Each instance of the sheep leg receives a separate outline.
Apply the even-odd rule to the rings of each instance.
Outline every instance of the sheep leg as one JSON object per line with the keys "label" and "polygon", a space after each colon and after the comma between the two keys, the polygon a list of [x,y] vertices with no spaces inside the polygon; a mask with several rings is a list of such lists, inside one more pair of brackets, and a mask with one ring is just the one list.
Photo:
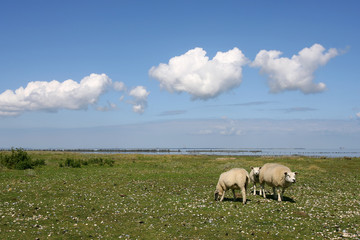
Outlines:
{"label": "sheep leg", "polygon": [[221,197],[220,201],[223,201],[225,194],[226,191],[224,191],[222,196]]}
{"label": "sheep leg", "polygon": [[243,188],[241,189],[242,193],[243,204],[246,204],[247,199],[246,198],[246,190],[247,189]]}
{"label": "sheep leg", "polygon": [[236,198],[235,189],[232,189],[234,200],[235,202],[236,200]]}
{"label": "sheep leg", "polygon": [[281,199],[283,199],[284,191],[285,193],[285,188],[283,188],[281,194]]}
{"label": "sheep leg", "polygon": [[276,188],[278,197],[278,201],[282,201],[281,193],[280,192],[280,187],[278,187]]}
{"label": "sheep leg", "polygon": [[273,189],[273,198],[276,199],[276,191],[275,187],[271,188]]}
{"label": "sheep leg", "polygon": [[262,190],[260,186],[259,194],[261,197],[262,194]]}
{"label": "sheep leg", "polygon": [[262,191],[264,199],[265,198],[266,198],[265,190],[264,187],[265,183],[262,183],[261,186]]}
{"label": "sheep leg", "polygon": [[256,195],[256,183],[254,183],[254,188],[253,195]]}

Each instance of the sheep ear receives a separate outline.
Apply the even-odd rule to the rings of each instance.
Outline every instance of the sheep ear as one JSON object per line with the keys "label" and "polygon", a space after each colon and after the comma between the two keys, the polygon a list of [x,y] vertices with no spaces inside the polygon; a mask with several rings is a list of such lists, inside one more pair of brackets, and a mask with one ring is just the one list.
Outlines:
{"label": "sheep ear", "polygon": [[259,171],[261,168],[263,167],[259,167]]}
{"label": "sheep ear", "polygon": [[294,172],[296,176],[298,173],[298,172]]}
{"label": "sheep ear", "polygon": [[255,168],[251,166],[251,169]]}
{"label": "sheep ear", "polygon": [[285,176],[289,173],[285,172],[284,172]]}

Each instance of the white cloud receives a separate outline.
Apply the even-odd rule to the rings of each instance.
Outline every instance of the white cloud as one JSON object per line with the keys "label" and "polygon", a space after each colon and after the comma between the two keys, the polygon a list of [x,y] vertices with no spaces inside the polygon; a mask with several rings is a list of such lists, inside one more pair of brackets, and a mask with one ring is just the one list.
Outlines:
{"label": "white cloud", "polygon": [[127,88],[126,87],[124,83],[122,82],[114,82],[113,85],[114,90],[119,91],[126,91]]}
{"label": "white cloud", "polygon": [[145,109],[147,106],[147,98],[150,93],[150,92],[147,91],[145,87],[141,86],[137,86],[130,91],[129,95],[133,97],[133,100],[128,102],[133,105],[133,111],[137,113],[143,113]]}
{"label": "white cloud", "polygon": [[[142,86],[135,87],[128,93],[124,82],[114,82],[105,74],[91,74],[82,79],[79,83],[70,79],[63,82],[59,82],[55,80],[49,82],[43,81],[39,81],[29,82],[25,88],[21,87],[14,91],[8,90],[0,94],[0,117],[16,116],[28,111],[44,111],[55,112],[61,109],[67,109],[74,110],[87,109],[89,105],[93,105],[95,110],[104,112],[117,109],[117,104],[108,101],[106,106],[96,106],[99,98],[108,90],[122,91],[134,99],[128,102],[133,105],[133,111],[139,113],[143,113],[147,105],[147,99],[149,92]],[[126,96],[121,96],[118,100],[122,101]]]}
{"label": "white cloud", "polygon": [[298,55],[293,55],[291,59],[282,57],[283,58],[278,57],[283,53],[275,50],[268,51],[266,50],[260,50],[251,66],[256,67],[260,67],[260,72],[268,75],[269,80],[268,83],[271,92],[276,93],[287,90],[299,90],[306,94],[320,92],[326,90],[326,85],[323,83],[314,83],[314,73],[317,68],[324,65],[332,58],[338,55],[339,53],[336,49],[332,48],[325,52],[325,48],[319,44],[315,44],[311,47],[302,49]]}
{"label": "white cloud", "polygon": [[233,119],[229,119],[226,117],[222,117],[222,120],[224,120],[223,124],[222,124],[216,128],[220,129],[219,130],[219,134],[224,135],[230,135],[228,136],[234,135],[238,135],[238,136],[242,134],[242,131],[236,121],[232,120]]}
{"label": "white cloud", "polygon": [[8,90],[0,94],[0,116],[15,116],[27,111],[56,111],[60,109],[70,109],[72,110],[85,109],[90,105],[95,104],[100,96],[107,91],[112,84],[112,80],[105,74],[91,74],[85,77],[78,83],[70,79],[63,82],[59,82],[55,80],[49,82],[39,81],[29,82],[25,88],[21,87],[14,91]]}
{"label": "white cloud", "polygon": [[205,124],[201,127],[206,127],[208,128],[203,128],[199,131],[195,132],[195,134],[203,135],[210,134],[228,136],[238,136],[242,135],[243,131],[243,130],[239,124],[235,121],[231,119],[229,119],[225,116],[222,116],[220,122],[216,125],[212,125],[209,129],[209,126]]}
{"label": "white cloud", "polygon": [[222,135],[241,135],[242,132],[236,128],[234,127],[226,127],[219,132]]}
{"label": "white cloud", "polygon": [[357,113],[356,114],[357,118],[360,118],[360,112],[359,112]]}
{"label": "white cloud", "polygon": [[208,99],[213,98],[224,92],[228,91],[233,88],[239,86],[242,81],[242,67],[248,63],[247,59],[238,47],[226,52],[218,52],[215,57],[211,60],[206,56],[206,52],[201,48],[194,48],[182,55],[171,58],[167,64],[161,63],[158,67],[153,66],[149,71],[149,75],[160,82],[160,87],[165,89],[170,92],[188,92],[192,97],[192,99]]}

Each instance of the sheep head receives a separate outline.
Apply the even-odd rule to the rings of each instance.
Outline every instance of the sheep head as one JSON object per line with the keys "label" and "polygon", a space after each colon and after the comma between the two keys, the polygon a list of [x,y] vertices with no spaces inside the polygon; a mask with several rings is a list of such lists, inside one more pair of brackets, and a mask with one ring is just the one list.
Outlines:
{"label": "sheep head", "polygon": [[216,202],[222,195],[222,194],[219,190],[215,190],[214,195],[214,196]]}
{"label": "sheep head", "polygon": [[297,172],[284,172],[285,176],[285,181],[290,183],[294,183],[296,182],[296,178]]}
{"label": "sheep head", "polygon": [[254,176],[259,176],[261,167],[251,167],[251,168],[253,171]]}

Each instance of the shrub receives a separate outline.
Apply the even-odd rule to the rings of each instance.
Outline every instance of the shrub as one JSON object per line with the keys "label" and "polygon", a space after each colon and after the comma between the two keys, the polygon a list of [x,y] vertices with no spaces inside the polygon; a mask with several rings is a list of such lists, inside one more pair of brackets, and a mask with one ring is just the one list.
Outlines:
{"label": "shrub", "polygon": [[68,167],[79,168],[81,167],[81,163],[80,160],[76,160],[69,158],[68,157],[65,161],[64,165],[66,166],[64,167]]}
{"label": "shrub", "polygon": [[45,160],[44,159],[40,160],[38,159],[34,161],[35,166],[40,166],[45,165]]}
{"label": "shrub", "polygon": [[3,155],[0,156],[1,165],[2,165],[10,169],[24,170],[25,169],[32,169],[36,166],[40,166],[45,165],[45,161],[43,160],[37,160],[33,161],[26,151],[20,148],[14,149],[12,147],[11,151],[11,155],[7,154]]}
{"label": "shrub", "polygon": [[104,165],[104,162],[102,158],[93,158],[89,160],[89,164],[98,164],[100,166]]}
{"label": "shrub", "polygon": [[67,158],[64,163],[59,163],[59,167],[68,167],[79,168],[83,165],[85,166],[90,165],[94,165],[103,166],[105,165],[114,166],[115,161],[111,159],[105,159],[105,160],[101,158],[94,158],[87,160],[75,160],[71,158]]}
{"label": "shrub", "polygon": [[110,159],[106,159],[105,162],[105,164],[107,164],[112,167],[113,165],[114,167],[115,160]]}
{"label": "shrub", "polygon": [[114,166],[115,161],[110,159],[107,159],[103,160],[105,159],[98,157],[100,158],[94,158],[89,160],[89,164],[98,164],[99,166],[103,166],[107,164],[107,165],[112,166]]}
{"label": "shrub", "polygon": [[65,161],[64,165],[65,167],[69,167],[73,164],[74,160],[69,158],[68,157]]}

